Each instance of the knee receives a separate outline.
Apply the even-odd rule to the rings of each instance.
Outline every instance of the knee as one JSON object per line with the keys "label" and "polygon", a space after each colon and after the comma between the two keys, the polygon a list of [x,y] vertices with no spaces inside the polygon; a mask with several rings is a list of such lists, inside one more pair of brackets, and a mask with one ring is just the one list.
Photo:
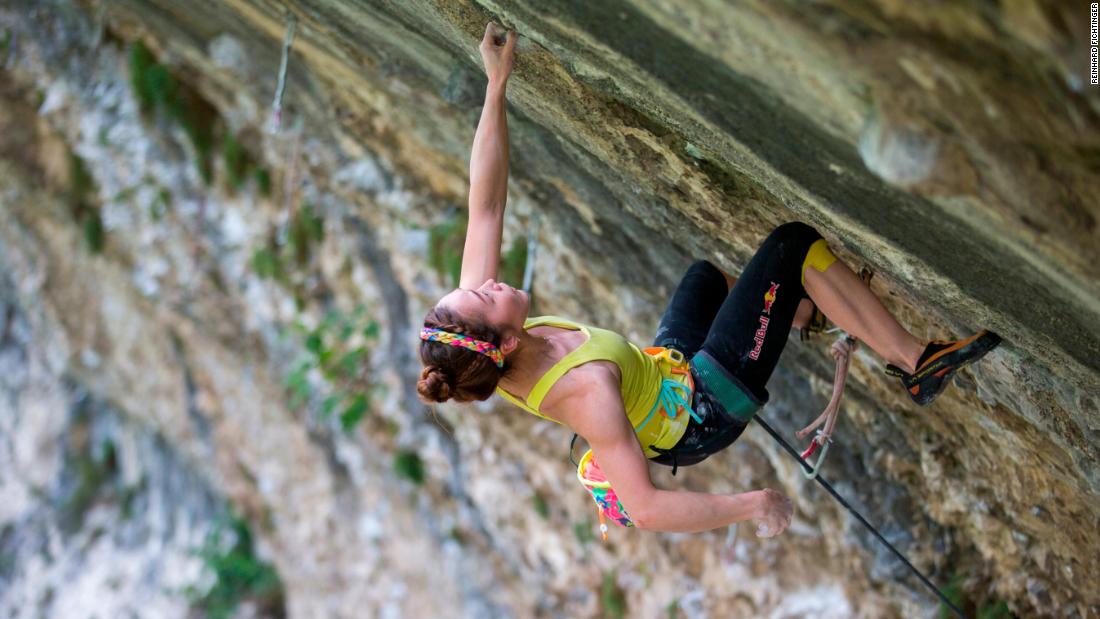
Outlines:
{"label": "knee", "polygon": [[707,260],[703,259],[695,262],[689,267],[687,276],[700,278],[704,281],[727,292],[732,288],[732,284],[736,279],[729,275]]}
{"label": "knee", "polygon": [[703,278],[707,280],[724,281],[724,276],[721,270],[708,260],[702,259],[696,261],[689,267],[685,276],[698,277]]}
{"label": "knee", "polygon": [[822,237],[814,228],[807,224],[799,221],[795,221],[782,224],[774,229],[768,237],[768,241],[786,241],[790,240],[805,241],[810,243]]}
{"label": "knee", "polygon": [[814,228],[802,222],[789,222],[776,227],[761,245],[759,250],[767,253],[776,252],[781,255],[797,256],[801,259],[813,244],[822,237]]}

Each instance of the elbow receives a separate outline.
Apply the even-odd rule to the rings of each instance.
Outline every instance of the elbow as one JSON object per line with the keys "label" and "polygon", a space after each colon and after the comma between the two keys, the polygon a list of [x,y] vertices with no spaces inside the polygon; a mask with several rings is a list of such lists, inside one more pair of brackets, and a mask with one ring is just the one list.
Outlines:
{"label": "elbow", "polygon": [[476,212],[483,213],[492,216],[499,216],[505,210],[506,204],[506,200],[483,200],[473,201],[471,199],[469,209],[471,213]]}
{"label": "elbow", "polygon": [[654,512],[643,512],[636,516],[630,511],[630,516],[635,528],[641,530],[660,532],[667,530],[659,523],[659,518],[655,518]]}
{"label": "elbow", "polygon": [[654,530],[651,525],[648,516],[636,516],[631,512],[631,520],[635,528],[639,530],[648,530],[646,531]]}
{"label": "elbow", "polygon": [[654,510],[652,509],[650,501],[635,501],[633,507],[628,507],[624,504],[624,508],[635,528],[642,530],[659,530],[654,527]]}

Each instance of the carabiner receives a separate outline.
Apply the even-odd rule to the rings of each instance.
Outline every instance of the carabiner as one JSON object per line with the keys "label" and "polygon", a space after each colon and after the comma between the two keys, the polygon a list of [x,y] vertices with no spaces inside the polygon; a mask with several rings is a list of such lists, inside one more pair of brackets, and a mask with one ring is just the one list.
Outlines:
{"label": "carabiner", "polygon": [[[806,466],[799,468],[806,479],[812,479],[816,478],[825,459],[832,441],[831,437],[818,429],[816,436],[811,441],[810,446],[800,455],[804,464],[810,466],[811,470],[807,473]],[[819,446],[823,449],[814,463],[808,460],[815,452]],[[818,441],[823,437],[824,443]]]}

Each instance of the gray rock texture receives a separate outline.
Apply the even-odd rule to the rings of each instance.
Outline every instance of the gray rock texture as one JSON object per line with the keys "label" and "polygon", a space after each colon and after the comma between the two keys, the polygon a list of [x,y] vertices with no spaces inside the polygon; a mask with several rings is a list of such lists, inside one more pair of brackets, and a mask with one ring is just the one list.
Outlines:
{"label": "gray rock texture", "polygon": [[[71,608],[117,617],[145,598],[160,616],[186,616],[188,603],[174,590],[205,578],[190,551],[228,508],[251,524],[259,556],[276,566],[289,616],[474,617],[667,617],[934,617],[936,601],[755,426],[729,451],[677,474],[652,467],[661,487],[730,493],[771,485],[794,497],[797,515],[789,533],[768,542],[734,529],[689,535],[613,530],[608,544],[591,539],[594,512],[564,456],[570,434],[498,402],[427,409],[415,399],[419,318],[453,283],[435,259],[466,200],[468,154],[484,85],[475,48],[489,19],[516,29],[522,37],[509,91],[512,167],[505,247],[536,238],[535,310],[591,322],[647,344],[679,273],[701,256],[736,274],[772,226],[795,218],[814,225],[848,264],[873,267],[875,294],[919,338],[952,338],[990,327],[1006,341],[927,409],[914,406],[869,350],[855,355],[838,438],[824,472],[845,496],[973,615],[1003,606],[1018,616],[1100,617],[1100,203],[1100,90],[1088,84],[1088,4],[1035,1],[930,3],[872,0],[822,2],[407,0],[8,1],[0,9],[0,263],[0,609],[65,617]],[[297,371],[311,344],[302,335],[358,308],[376,325],[351,384],[370,396],[366,418],[348,428],[326,411],[339,386],[320,370]],[[818,414],[831,386],[829,342],[791,339],[763,415],[788,435]],[[72,463],[78,455],[102,464],[109,443],[115,464],[72,520]],[[278,129],[271,112],[286,27],[296,23]],[[138,95],[139,47],[163,73],[152,109]],[[420,485],[396,473],[397,453],[416,453],[425,468]],[[129,520],[118,517],[129,505],[156,505]],[[149,562],[142,573],[114,569],[128,560]],[[241,615],[276,612],[245,603]]]}

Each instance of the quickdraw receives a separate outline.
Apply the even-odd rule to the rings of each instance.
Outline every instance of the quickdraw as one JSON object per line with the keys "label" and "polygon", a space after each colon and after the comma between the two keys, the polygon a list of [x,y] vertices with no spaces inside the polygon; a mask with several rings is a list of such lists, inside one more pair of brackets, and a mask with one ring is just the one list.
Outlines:
{"label": "quickdraw", "polygon": [[[800,470],[805,478],[814,479],[818,474],[825,460],[832,442],[832,434],[839,415],[839,405],[843,393],[850,364],[851,353],[858,347],[858,340],[843,332],[832,346],[830,352],[836,362],[832,396],[829,403],[824,410],[812,423],[796,433],[798,439],[803,439],[816,429],[816,433],[808,446],[801,454],[801,459],[809,466]],[[860,273],[860,279],[868,286],[874,273],[865,267]],[[820,447],[820,453],[815,462],[809,460]],[[830,334],[840,329],[827,330]],[[823,429],[817,429],[823,425]]]}
{"label": "quickdraw", "polygon": [[[857,340],[845,334],[833,344],[831,351],[836,362],[832,398],[823,412],[809,425],[797,432],[798,438],[803,439],[816,429],[816,434],[800,457],[812,467],[809,471],[803,470],[803,474],[808,480],[816,477],[825,459],[832,441],[832,435],[839,413],[839,405],[843,392],[850,362],[850,354],[858,345]],[[810,462],[809,458],[821,447],[821,452],[815,462]],[[817,429],[823,425],[824,429]]]}

